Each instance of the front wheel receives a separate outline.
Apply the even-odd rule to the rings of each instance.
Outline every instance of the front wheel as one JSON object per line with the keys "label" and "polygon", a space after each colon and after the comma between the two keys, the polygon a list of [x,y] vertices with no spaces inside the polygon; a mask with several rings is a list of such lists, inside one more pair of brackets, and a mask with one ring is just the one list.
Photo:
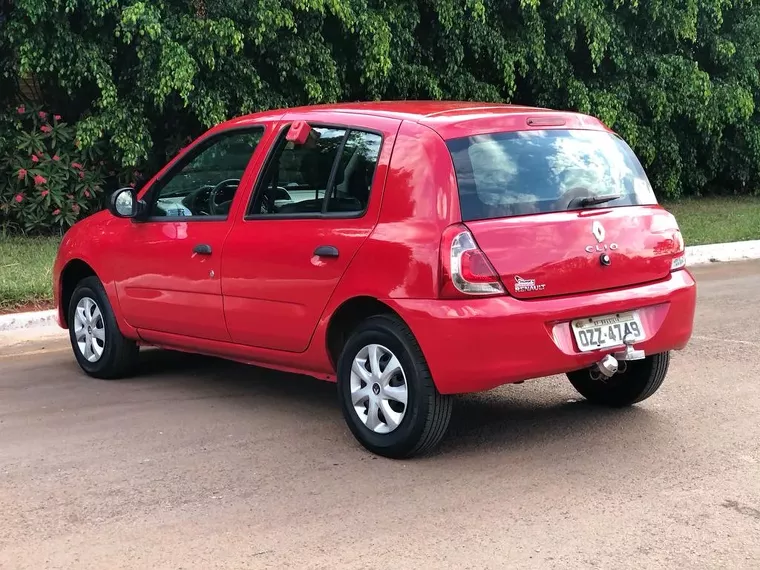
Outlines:
{"label": "front wheel", "polygon": [[124,337],[119,329],[107,295],[100,281],[95,277],[89,277],[79,282],[74,291],[68,309],[68,320],[70,339],[74,354],[82,370],[91,376],[103,379],[114,379],[131,375],[137,363],[139,348],[135,342]]}
{"label": "front wheel", "polygon": [[398,317],[382,315],[368,318],[352,333],[342,352],[338,362],[338,391],[344,417],[355,438],[370,452],[392,458],[404,458],[427,452],[440,442],[448,426],[452,409],[451,397],[438,393],[421,350],[407,326]]}
{"label": "front wheel", "polygon": [[568,373],[567,377],[579,393],[592,403],[613,407],[623,407],[632,405],[647,399],[656,392],[663,382],[667,374],[670,358],[670,354],[666,352],[652,355],[643,359],[626,362],[626,371],[617,373],[610,378],[595,378],[588,369]]}

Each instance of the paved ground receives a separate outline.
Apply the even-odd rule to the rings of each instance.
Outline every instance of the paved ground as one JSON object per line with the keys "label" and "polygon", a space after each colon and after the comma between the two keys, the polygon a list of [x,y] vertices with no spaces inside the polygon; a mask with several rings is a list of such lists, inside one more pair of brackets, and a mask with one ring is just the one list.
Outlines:
{"label": "paved ground", "polygon": [[557,377],[459,399],[449,434],[436,456],[400,463],[371,456],[355,444],[341,418],[332,385],[207,359],[146,350],[143,375],[130,381],[104,382],[84,378],[60,340],[30,342],[0,349],[0,569],[228,568],[368,568],[570,568],[759,568],[760,557],[760,262],[699,269],[700,301],[695,339],[689,349],[675,356],[669,378],[658,394],[635,408],[617,412],[595,409],[578,400],[570,385]]}

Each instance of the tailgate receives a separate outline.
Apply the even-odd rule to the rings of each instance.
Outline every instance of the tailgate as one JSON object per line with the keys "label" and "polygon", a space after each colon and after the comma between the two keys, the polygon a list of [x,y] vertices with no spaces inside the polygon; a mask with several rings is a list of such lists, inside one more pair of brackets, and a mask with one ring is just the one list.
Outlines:
{"label": "tailgate", "polygon": [[509,293],[520,299],[573,294],[625,287],[658,280],[668,276],[673,258],[680,248],[675,237],[677,226],[673,216],[658,206],[632,206],[617,208],[570,211],[465,222],[475,239],[498,273]]}

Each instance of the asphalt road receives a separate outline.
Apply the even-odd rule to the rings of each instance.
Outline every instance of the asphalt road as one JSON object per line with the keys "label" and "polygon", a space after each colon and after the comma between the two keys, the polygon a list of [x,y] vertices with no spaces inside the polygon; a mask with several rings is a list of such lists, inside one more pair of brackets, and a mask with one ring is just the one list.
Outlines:
{"label": "asphalt road", "polygon": [[645,568],[760,568],[760,262],[714,266],[698,270],[699,304],[695,335],[689,349],[675,355],[668,379],[654,398],[622,412],[596,409],[579,400],[569,383],[558,377],[459,398],[449,433],[436,455],[401,463],[374,457],[355,444],[339,413],[333,385],[210,359],[152,350],[143,352],[142,375],[129,381],[102,382],[81,375],[63,340],[38,340],[0,348],[0,569],[139,569],[340,568],[362,569]]}

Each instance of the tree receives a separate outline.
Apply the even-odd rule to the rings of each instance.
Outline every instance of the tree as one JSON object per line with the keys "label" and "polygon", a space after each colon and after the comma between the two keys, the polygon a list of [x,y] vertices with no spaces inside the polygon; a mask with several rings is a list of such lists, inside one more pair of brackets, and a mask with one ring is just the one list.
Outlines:
{"label": "tree", "polygon": [[154,170],[190,138],[225,118],[263,109],[342,100],[440,98],[512,102],[576,110],[596,115],[627,139],[641,158],[659,195],[669,197],[713,191],[754,193],[760,181],[760,125],[758,120],[760,8],[750,0],[647,0],[564,0],[556,3],[533,0],[13,0],[1,0],[0,71],[15,101],[30,76],[38,83],[44,104],[76,122],[78,138],[85,148],[103,140],[111,157],[124,168],[142,165]]}

